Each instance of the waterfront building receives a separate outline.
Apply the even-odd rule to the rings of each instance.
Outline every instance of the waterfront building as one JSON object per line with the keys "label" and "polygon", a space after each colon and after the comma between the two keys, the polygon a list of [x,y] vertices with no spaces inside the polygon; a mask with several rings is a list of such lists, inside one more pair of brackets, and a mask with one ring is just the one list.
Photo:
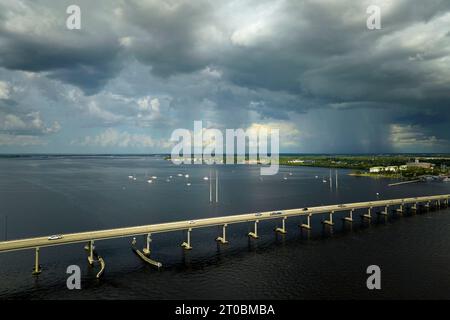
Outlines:
{"label": "waterfront building", "polygon": [[416,159],[415,162],[411,162],[406,164],[407,167],[410,168],[418,168],[429,169],[433,169],[433,168],[435,165],[431,163],[424,162],[420,162],[419,159]]}
{"label": "waterfront building", "polygon": [[385,171],[390,172],[397,172],[399,171],[399,167],[397,166],[387,166],[385,169]]}
{"label": "waterfront building", "polygon": [[370,173],[377,173],[384,172],[385,170],[385,168],[383,167],[374,167],[370,168]]}

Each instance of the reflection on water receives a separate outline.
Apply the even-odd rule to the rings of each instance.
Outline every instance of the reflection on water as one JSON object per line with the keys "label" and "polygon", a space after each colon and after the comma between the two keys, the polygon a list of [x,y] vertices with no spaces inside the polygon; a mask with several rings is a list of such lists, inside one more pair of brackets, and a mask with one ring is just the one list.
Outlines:
{"label": "reflection on water", "polygon": [[[95,279],[96,270],[87,266],[86,253],[80,244],[41,249],[42,274],[37,278],[31,276],[34,256],[32,251],[0,254],[0,298],[52,298],[121,299],[246,298],[304,299],[309,298],[450,298],[450,278],[447,271],[450,264],[450,211],[445,210],[402,217],[374,218],[371,223],[361,220],[359,212],[355,212],[353,225],[340,220],[349,213],[335,214],[335,228],[325,227],[319,222],[325,217],[316,216],[312,220],[313,231],[301,230],[298,226],[305,218],[287,219],[287,235],[276,234],[273,230],[281,221],[261,222],[258,227],[259,239],[255,241],[246,236],[253,228],[253,224],[232,225],[227,228],[228,245],[218,245],[214,240],[221,232],[221,226],[192,231],[193,251],[185,252],[180,247],[186,236],[184,231],[153,235],[153,257],[165,265],[160,272],[143,263],[131,251],[131,238],[95,242],[97,249],[106,262],[106,273],[100,281]],[[360,201],[450,193],[450,184],[440,183],[412,184],[394,188],[386,186],[393,181],[350,177],[345,170],[339,170],[339,189],[321,181],[329,175],[329,169],[281,167],[278,175],[261,177],[259,168],[251,166],[219,166],[219,204],[209,204],[209,181],[202,178],[209,175],[209,166],[176,166],[158,157],[81,157],[49,158],[0,159],[0,238],[5,239],[5,215],[8,219],[8,239],[191,219],[224,215]],[[82,291],[68,291],[65,286],[67,265],[79,264],[83,272]],[[382,268],[382,289],[379,293],[366,290],[366,267],[373,263]],[[145,245],[143,238],[138,240],[139,247]]]}

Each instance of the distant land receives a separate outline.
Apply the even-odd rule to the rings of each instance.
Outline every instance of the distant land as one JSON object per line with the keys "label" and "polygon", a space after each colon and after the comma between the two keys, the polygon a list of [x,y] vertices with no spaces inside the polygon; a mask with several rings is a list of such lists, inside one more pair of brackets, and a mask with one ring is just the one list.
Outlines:
{"label": "distant land", "polygon": [[[352,154],[348,153],[336,154],[316,154],[294,153],[280,153],[280,165],[291,166],[298,166],[319,167],[341,169],[348,169],[352,170],[352,175],[357,176],[366,176],[380,178],[401,178],[410,179],[427,176],[441,176],[448,177],[450,174],[450,154],[440,153],[378,153],[368,154],[358,153]],[[0,158],[53,158],[66,157],[81,158],[85,157],[89,158],[96,157],[162,157],[167,160],[170,160],[170,154],[164,153],[153,153],[149,154],[137,153],[109,154],[96,153],[94,154],[52,154],[24,153],[22,154],[0,154]],[[248,159],[248,153],[245,158]]]}
{"label": "distant land", "polygon": [[290,166],[302,166],[349,169],[353,170],[352,175],[357,176],[366,176],[380,178],[400,178],[411,179],[428,176],[441,176],[445,179],[450,173],[450,155],[446,154],[380,154],[364,155],[353,155],[284,155],[280,156],[280,164]]}

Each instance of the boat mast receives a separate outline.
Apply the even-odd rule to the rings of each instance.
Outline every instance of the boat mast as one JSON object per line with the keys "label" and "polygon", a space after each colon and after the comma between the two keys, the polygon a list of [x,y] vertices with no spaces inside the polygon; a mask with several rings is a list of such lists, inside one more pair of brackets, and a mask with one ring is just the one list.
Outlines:
{"label": "boat mast", "polygon": [[218,173],[216,168],[216,203],[218,203]]}
{"label": "boat mast", "polygon": [[211,169],[209,171],[209,202],[212,203],[212,180],[211,182],[212,178]]}

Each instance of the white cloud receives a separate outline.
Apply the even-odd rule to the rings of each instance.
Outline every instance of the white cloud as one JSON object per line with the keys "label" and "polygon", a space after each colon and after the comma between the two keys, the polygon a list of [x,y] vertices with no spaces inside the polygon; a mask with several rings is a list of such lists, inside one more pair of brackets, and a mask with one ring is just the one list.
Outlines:
{"label": "white cloud", "polygon": [[130,47],[132,45],[133,39],[132,37],[121,37],[119,40],[119,44],[124,47]]}
{"label": "white cloud", "polygon": [[261,129],[266,129],[270,136],[270,131],[275,129],[279,129],[279,138],[280,146],[286,148],[299,146],[300,144],[301,133],[297,126],[293,123],[288,121],[272,121],[274,122],[260,123],[252,123],[246,130],[253,130],[257,131]]}
{"label": "white cloud", "polygon": [[416,148],[431,147],[448,144],[448,141],[440,139],[433,135],[428,135],[423,132],[423,127],[416,125],[412,125],[390,124],[390,140],[394,147],[399,148],[403,148],[412,147]]}
{"label": "white cloud", "polygon": [[155,98],[151,99],[151,97],[147,96],[146,97],[138,99],[137,102],[138,105],[140,110],[145,111],[152,111],[158,113],[159,113],[160,109],[160,103],[158,99],[159,98]]}
{"label": "white cloud", "polygon": [[40,112],[36,111],[22,116],[17,115],[13,114],[3,114],[0,118],[0,130],[7,131],[10,135],[13,131],[18,134],[25,132],[35,135],[56,133],[60,131],[61,125],[56,121],[50,126],[46,125],[44,121],[41,119]]}
{"label": "white cloud", "polygon": [[0,120],[0,129],[3,130],[21,130],[26,128],[27,126],[25,122],[17,116],[12,114],[7,114],[1,119]]}
{"label": "white cloud", "polygon": [[74,142],[75,144],[79,144],[85,146],[110,147],[128,148],[129,147],[133,148],[136,147],[165,147],[169,146],[162,141],[153,139],[151,136],[143,134],[133,134],[126,131],[119,131],[115,129],[109,128],[95,136],[86,136],[80,143]]}
{"label": "white cloud", "polygon": [[8,83],[3,81],[0,81],[0,99],[8,99],[10,96],[10,87]]}
{"label": "white cloud", "polygon": [[202,70],[201,70],[200,74],[204,76],[212,78],[219,79],[222,77],[222,72],[219,70],[208,66]]}
{"label": "white cloud", "polygon": [[283,5],[283,1],[274,1],[273,3],[257,6],[250,5],[250,10],[240,7],[240,11],[232,13],[234,16],[238,16],[230,23],[235,24],[235,29],[231,35],[230,39],[232,44],[245,47],[254,45],[259,43],[265,39],[270,39],[273,35],[273,27],[279,16],[279,11]]}
{"label": "white cloud", "polygon": [[40,137],[29,135],[22,135],[4,134],[0,133],[0,145],[3,146],[23,146],[40,145],[44,145],[47,143],[41,139],[40,138]]}
{"label": "white cloud", "polygon": [[115,114],[98,106],[98,104],[94,101],[90,101],[88,104],[86,111],[87,111],[88,115],[100,120],[101,120],[105,123],[110,124],[117,123],[123,119],[124,118],[119,115]]}

